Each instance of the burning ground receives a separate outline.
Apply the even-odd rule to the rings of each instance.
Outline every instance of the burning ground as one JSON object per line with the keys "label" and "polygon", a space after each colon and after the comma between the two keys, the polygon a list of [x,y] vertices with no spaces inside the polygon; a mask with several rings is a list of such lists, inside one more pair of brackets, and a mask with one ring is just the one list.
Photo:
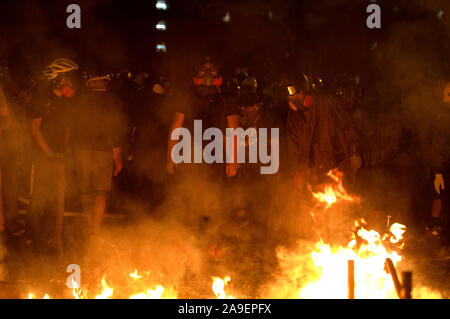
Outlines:
{"label": "burning ground", "polygon": [[[353,260],[355,267],[355,298],[399,298],[392,279],[385,266],[386,258],[390,258],[400,275],[402,271],[413,271],[413,298],[448,298],[450,289],[448,281],[449,260],[410,235],[406,226],[391,220],[376,230],[371,227],[364,217],[364,202],[358,197],[347,193],[342,183],[342,175],[336,170],[329,173],[330,183],[321,185],[318,191],[310,189],[314,203],[309,212],[313,222],[313,236],[306,239],[299,236],[284,241],[251,222],[238,226],[246,229],[228,228],[223,224],[211,232],[198,233],[197,229],[175,221],[172,215],[163,213],[168,208],[163,206],[151,217],[141,217],[132,222],[118,219],[107,220],[101,238],[85,243],[76,217],[66,223],[66,255],[58,260],[47,254],[30,253],[20,242],[9,253],[4,261],[9,266],[6,280],[1,283],[1,293],[4,298],[238,298],[348,298],[347,278],[348,260]],[[81,288],[69,289],[65,284],[69,274],[65,272],[68,264],[78,264],[81,268]]]}

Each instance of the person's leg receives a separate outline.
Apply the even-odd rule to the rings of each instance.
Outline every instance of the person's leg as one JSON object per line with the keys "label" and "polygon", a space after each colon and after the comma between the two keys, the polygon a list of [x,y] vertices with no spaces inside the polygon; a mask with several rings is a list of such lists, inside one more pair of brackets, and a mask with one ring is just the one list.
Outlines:
{"label": "person's leg", "polygon": [[55,185],[56,207],[53,207],[56,209],[55,224],[55,235],[54,242],[55,248],[58,253],[63,253],[62,240],[63,230],[64,208],[65,182],[64,163],[58,161],[55,165]]}
{"label": "person's leg", "polygon": [[92,235],[98,235],[101,229],[106,208],[106,195],[111,190],[113,167],[113,153],[98,151],[92,151],[91,164],[92,169],[91,174],[95,195],[95,201],[93,209],[93,222]]}
{"label": "person's leg", "polygon": [[17,169],[15,161],[15,158],[10,158],[6,165],[7,169],[4,170],[3,177],[4,215],[5,225],[7,231],[12,233],[17,232],[17,225],[13,225],[14,221],[16,222],[18,221],[14,219],[17,217]]}
{"label": "person's leg", "polygon": [[98,193],[95,198],[95,204],[93,210],[93,223],[92,234],[94,235],[98,235],[100,231],[102,224],[105,211],[106,207],[106,194],[104,193]]}
{"label": "person's leg", "polygon": [[95,202],[95,195],[92,190],[91,172],[92,170],[91,165],[90,152],[82,150],[77,150],[74,155],[75,159],[76,171],[79,185],[81,193],[82,215],[82,224],[87,234],[91,234],[93,225],[93,209]]}
{"label": "person's leg", "polygon": [[82,210],[83,226],[87,227],[87,233],[91,234],[93,227],[93,211],[95,203],[95,198],[93,195],[88,193],[81,194]]}
{"label": "person's leg", "polygon": [[38,246],[42,244],[43,236],[43,232],[40,228],[40,223],[50,192],[48,188],[49,171],[46,164],[42,160],[32,165],[34,168],[32,171],[33,175],[33,181],[31,199],[26,218],[26,233],[30,240]]}

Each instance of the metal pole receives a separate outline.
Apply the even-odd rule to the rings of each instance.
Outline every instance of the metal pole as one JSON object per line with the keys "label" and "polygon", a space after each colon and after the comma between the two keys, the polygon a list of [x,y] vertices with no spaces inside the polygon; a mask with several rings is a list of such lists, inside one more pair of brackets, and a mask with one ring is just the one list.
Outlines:
{"label": "metal pole", "polygon": [[354,260],[348,260],[348,299],[355,299],[355,290],[354,271]]}
{"label": "metal pole", "polygon": [[403,293],[403,299],[412,299],[412,272],[408,271],[406,272],[402,272]]}
{"label": "metal pole", "polygon": [[390,273],[396,290],[397,294],[400,299],[402,299],[402,286],[399,281],[397,273],[392,261],[390,258],[387,258],[385,262],[386,269],[388,273]]}

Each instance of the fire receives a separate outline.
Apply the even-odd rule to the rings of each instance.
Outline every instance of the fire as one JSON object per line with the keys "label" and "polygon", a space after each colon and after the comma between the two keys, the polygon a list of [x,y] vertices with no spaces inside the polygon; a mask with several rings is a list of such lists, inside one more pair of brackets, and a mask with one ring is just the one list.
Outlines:
{"label": "fire", "polygon": [[[403,236],[406,230],[406,226],[398,223],[392,225],[388,234],[380,235],[377,231],[369,229],[364,219],[354,221],[354,229],[353,236],[346,247],[324,243],[322,239],[314,244],[307,242],[300,242],[297,251],[289,251],[283,247],[277,248],[277,254],[282,272],[282,276],[276,281],[267,287],[268,298],[348,298],[348,265],[350,260],[354,260],[354,298],[399,298],[390,274],[385,269],[386,258],[390,258],[395,266],[399,264],[402,258],[397,250],[402,248]],[[342,184],[342,173],[336,170],[331,170],[328,174],[336,183],[332,185],[324,185],[324,192],[312,193],[315,199],[321,203],[326,203],[324,211],[340,201],[358,202],[359,198],[348,194]],[[441,294],[417,286],[413,291],[413,297],[435,297]],[[390,244],[396,244],[394,251]]]}
{"label": "fire", "polygon": [[[354,221],[354,227],[347,244],[343,246],[324,242],[324,238],[315,243],[306,241],[299,242],[298,249],[290,250],[283,247],[277,247],[277,254],[281,276],[261,290],[261,298],[335,298],[340,299],[349,297],[349,261],[353,261],[354,269],[354,298],[387,299],[398,298],[398,294],[392,278],[386,268],[386,258],[390,259],[395,267],[400,266],[402,261],[401,250],[404,244],[405,225],[394,223],[385,234],[381,234],[374,229],[370,229],[364,219],[360,218]],[[150,272],[140,272],[136,269],[125,277],[130,286],[123,290],[118,288],[111,288],[106,281],[105,276],[101,279],[101,293],[95,296],[96,299],[122,298],[121,292],[131,299],[168,299],[177,298],[178,292],[171,286],[166,286],[152,281],[149,277]],[[322,192],[312,193],[317,202],[326,204],[315,207],[322,209],[324,217],[327,210],[333,205],[343,201],[355,203],[359,202],[359,197],[348,194],[342,183],[342,173],[336,170],[332,170],[327,174],[335,183],[330,185],[325,185]],[[212,277],[212,290],[217,299],[235,299],[226,291],[231,280],[230,275],[223,278]],[[412,291],[413,298],[442,298],[441,294],[426,287],[416,287]],[[76,299],[83,299],[88,298],[88,291],[83,291],[73,279],[72,297]],[[33,299],[36,295],[29,293],[28,298]],[[50,299],[49,295],[45,294],[44,299]]]}
{"label": "fire", "polygon": [[[35,299],[35,295],[33,293],[29,293],[28,295],[28,299]],[[49,295],[47,294],[45,294],[42,299],[51,299]]]}
{"label": "fire", "polygon": [[329,208],[339,200],[342,200],[352,202],[359,202],[359,197],[355,196],[349,195],[345,189],[342,181],[343,173],[335,169],[331,170],[327,173],[327,176],[334,180],[335,184],[324,185],[326,186],[323,192],[319,192],[315,193],[310,189],[313,196],[318,202],[322,203],[326,203],[325,212]]}
{"label": "fire", "polygon": [[135,271],[132,273],[130,273],[130,277],[134,279],[138,279],[143,277],[140,275],[138,275],[137,270],[136,268]]}
{"label": "fire", "polygon": [[158,285],[154,290],[150,289],[145,293],[141,293],[134,295],[133,295],[128,299],[162,299],[162,295],[164,291],[164,287],[160,285]]}
{"label": "fire", "polygon": [[390,242],[394,244],[399,243],[403,238],[403,234],[404,234],[406,230],[406,226],[402,225],[398,223],[395,223],[391,226],[390,231],[392,235],[390,239]]}
{"label": "fire", "polygon": [[102,290],[101,294],[98,295],[94,298],[97,299],[111,299],[114,290],[107,285],[106,281],[104,275],[101,281]]}
{"label": "fire", "polygon": [[74,278],[72,278],[72,295],[74,298],[75,299],[84,299],[85,297],[80,287],[78,287],[78,285]]}
{"label": "fire", "polygon": [[[310,255],[315,267],[313,267],[315,278],[298,291],[298,298],[348,298],[348,280],[346,275],[348,271],[348,261],[353,259],[355,267],[355,298],[398,298],[392,279],[385,269],[386,258],[391,258],[395,267],[401,260],[401,256],[395,251],[388,249],[382,239],[390,237],[391,243],[398,243],[403,237],[407,226],[396,223],[391,226],[389,236],[382,236],[376,231],[367,228],[365,219],[355,220],[353,237],[346,247],[337,247],[321,242],[317,243],[315,249]],[[336,183],[332,185],[326,185],[323,193],[312,193],[319,202],[326,202],[325,211],[339,200],[354,202],[358,202],[360,198],[349,195],[343,186],[342,181],[343,174],[336,169],[328,172],[327,176],[331,177]]]}
{"label": "fire", "polygon": [[218,300],[219,299],[235,299],[234,297],[226,294],[225,289],[228,283],[232,279],[228,276],[227,276],[223,279],[222,279],[218,277],[212,277],[213,280],[212,289]]}

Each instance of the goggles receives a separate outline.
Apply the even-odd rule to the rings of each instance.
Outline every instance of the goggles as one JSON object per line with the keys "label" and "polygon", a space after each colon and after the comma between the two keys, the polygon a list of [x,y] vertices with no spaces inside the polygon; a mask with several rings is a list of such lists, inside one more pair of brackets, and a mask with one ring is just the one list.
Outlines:
{"label": "goggles", "polygon": [[221,86],[223,81],[221,76],[219,74],[218,76],[218,71],[217,67],[213,64],[209,62],[208,62],[204,64],[200,70],[198,70],[197,74],[198,75],[193,78],[193,82],[195,86],[202,86],[200,85],[209,86]]}

